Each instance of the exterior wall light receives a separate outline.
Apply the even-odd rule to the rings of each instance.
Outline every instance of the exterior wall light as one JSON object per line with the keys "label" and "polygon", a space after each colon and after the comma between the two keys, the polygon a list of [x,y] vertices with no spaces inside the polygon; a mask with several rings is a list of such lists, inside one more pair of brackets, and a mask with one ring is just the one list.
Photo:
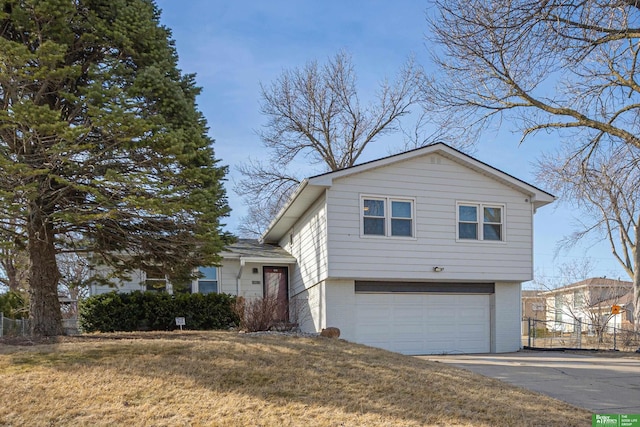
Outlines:
{"label": "exterior wall light", "polygon": [[444,271],[444,267],[435,266],[434,268],[433,266],[433,271],[436,272],[440,272]]}

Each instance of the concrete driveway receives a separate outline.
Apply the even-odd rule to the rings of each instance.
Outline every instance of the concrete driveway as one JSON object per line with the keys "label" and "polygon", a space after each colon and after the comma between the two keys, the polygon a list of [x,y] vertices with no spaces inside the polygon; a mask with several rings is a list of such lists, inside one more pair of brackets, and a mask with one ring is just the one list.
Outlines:
{"label": "concrete driveway", "polygon": [[522,351],[517,353],[470,355],[438,355],[416,356],[420,358],[450,364],[486,376],[498,379],[514,385],[538,392],[586,409],[598,414],[640,414],[640,358],[588,356],[561,352]]}

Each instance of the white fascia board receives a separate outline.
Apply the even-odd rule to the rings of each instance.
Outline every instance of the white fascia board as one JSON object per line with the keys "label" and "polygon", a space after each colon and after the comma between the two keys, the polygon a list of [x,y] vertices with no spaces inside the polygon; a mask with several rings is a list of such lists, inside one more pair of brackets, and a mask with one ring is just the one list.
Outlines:
{"label": "white fascia board", "polygon": [[294,192],[285,205],[271,222],[264,233],[262,235],[259,240],[261,242],[265,242],[271,231],[284,215],[290,207],[296,200],[304,190],[307,186],[309,181],[308,179],[304,179],[299,185],[295,192]]}
{"label": "white fascia board", "polygon": [[241,260],[246,263],[267,264],[294,264],[298,261],[293,257],[287,258],[279,258],[257,257],[241,257]]}
{"label": "white fascia board", "polygon": [[298,261],[293,257],[265,257],[255,256],[255,257],[229,253],[221,253],[223,260],[239,260],[242,264],[246,263],[269,264],[294,264]]}
{"label": "white fascia board", "polygon": [[221,252],[220,254],[223,260],[238,260],[242,263],[257,263],[266,264],[264,263],[272,264],[276,263],[283,264],[293,264],[297,262],[293,256],[287,257],[272,257],[250,256],[227,252]]}

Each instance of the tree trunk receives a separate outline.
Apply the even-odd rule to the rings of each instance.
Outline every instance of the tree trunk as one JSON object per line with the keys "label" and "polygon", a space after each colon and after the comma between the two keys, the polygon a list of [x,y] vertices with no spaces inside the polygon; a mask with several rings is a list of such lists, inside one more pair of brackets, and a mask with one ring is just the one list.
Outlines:
{"label": "tree trunk", "polygon": [[637,260],[635,269],[634,274],[633,283],[633,301],[632,299],[634,309],[633,318],[634,331],[640,333],[640,260]]}
{"label": "tree trunk", "polygon": [[61,313],[57,287],[60,276],[55,255],[54,237],[53,226],[37,207],[30,215],[28,227],[30,267],[29,273],[30,283],[30,310],[31,332],[33,336],[54,336],[63,334]]}

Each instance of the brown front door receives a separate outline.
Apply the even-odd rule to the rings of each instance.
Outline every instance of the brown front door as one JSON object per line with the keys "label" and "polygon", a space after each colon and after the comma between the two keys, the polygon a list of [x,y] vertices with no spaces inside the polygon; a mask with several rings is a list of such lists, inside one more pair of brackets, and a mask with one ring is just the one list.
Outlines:
{"label": "brown front door", "polygon": [[277,301],[276,320],[282,322],[288,322],[288,267],[263,267],[264,281],[264,293],[265,297],[273,298]]}

